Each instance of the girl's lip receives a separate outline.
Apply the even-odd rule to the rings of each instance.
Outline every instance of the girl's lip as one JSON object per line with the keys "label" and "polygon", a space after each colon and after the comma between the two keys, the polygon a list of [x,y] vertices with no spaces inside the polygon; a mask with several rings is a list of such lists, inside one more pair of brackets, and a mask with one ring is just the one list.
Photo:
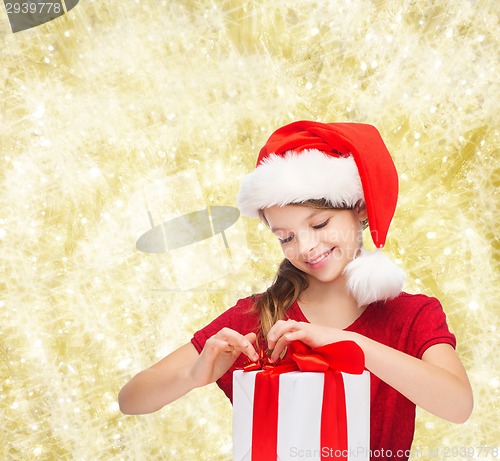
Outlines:
{"label": "girl's lip", "polygon": [[317,257],[306,262],[310,268],[314,269],[318,269],[324,266],[328,260],[334,249],[335,248],[333,248],[328,251]]}

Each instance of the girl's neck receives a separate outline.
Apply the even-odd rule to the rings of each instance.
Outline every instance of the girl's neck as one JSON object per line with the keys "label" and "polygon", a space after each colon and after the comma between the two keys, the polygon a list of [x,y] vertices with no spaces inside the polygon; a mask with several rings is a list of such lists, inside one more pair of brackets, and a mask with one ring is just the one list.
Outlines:
{"label": "girl's neck", "polygon": [[359,307],[354,299],[346,289],[346,279],[342,276],[333,282],[327,283],[322,283],[312,279],[307,289],[302,292],[298,299],[298,303],[305,316],[311,323],[320,324],[326,326],[344,329],[350,325],[363,313],[364,309]]}

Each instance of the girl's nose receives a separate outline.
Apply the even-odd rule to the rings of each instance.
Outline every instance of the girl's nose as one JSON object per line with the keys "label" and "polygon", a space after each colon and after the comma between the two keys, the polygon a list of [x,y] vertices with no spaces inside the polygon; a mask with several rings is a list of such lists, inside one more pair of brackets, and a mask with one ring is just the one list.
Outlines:
{"label": "girl's nose", "polygon": [[313,235],[306,235],[298,239],[298,249],[300,258],[305,259],[307,259],[310,255],[312,251],[316,248],[317,244],[316,240],[314,239]]}

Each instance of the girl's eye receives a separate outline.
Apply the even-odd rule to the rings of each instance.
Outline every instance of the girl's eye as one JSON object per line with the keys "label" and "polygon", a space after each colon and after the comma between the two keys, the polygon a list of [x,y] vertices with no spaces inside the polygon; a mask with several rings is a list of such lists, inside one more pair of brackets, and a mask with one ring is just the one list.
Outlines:
{"label": "girl's eye", "polygon": [[282,243],[282,245],[291,241],[293,237],[294,236],[290,236],[288,237],[283,239],[279,238],[278,239],[280,243],[281,245]]}
{"label": "girl's eye", "polygon": [[328,223],[330,219],[329,219],[324,222],[320,224],[313,226],[312,225],[313,229],[320,229],[326,226]]}

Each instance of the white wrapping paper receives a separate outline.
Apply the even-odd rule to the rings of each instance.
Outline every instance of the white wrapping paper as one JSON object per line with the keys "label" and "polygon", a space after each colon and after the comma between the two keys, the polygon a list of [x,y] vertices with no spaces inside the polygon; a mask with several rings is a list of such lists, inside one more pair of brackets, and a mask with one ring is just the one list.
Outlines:
{"label": "white wrapping paper", "polygon": [[[297,460],[320,461],[322,453],[327,459],[335,459],[333,447],[321,447],[320,430],[324,377],[324,373],[304,372],[292,372],[280,375],[278,411],[278,428],[277,461],[293,461]],[[370,411],[370,373],[366,371],[360,375],[342,373],[345,390],[347,414],[348,446],[348,461],[369,461]],[[233,461],[260,461],[251,459],[253,409],[255,378],[260,371],[246,372],[240,370],[233,373]]]}

